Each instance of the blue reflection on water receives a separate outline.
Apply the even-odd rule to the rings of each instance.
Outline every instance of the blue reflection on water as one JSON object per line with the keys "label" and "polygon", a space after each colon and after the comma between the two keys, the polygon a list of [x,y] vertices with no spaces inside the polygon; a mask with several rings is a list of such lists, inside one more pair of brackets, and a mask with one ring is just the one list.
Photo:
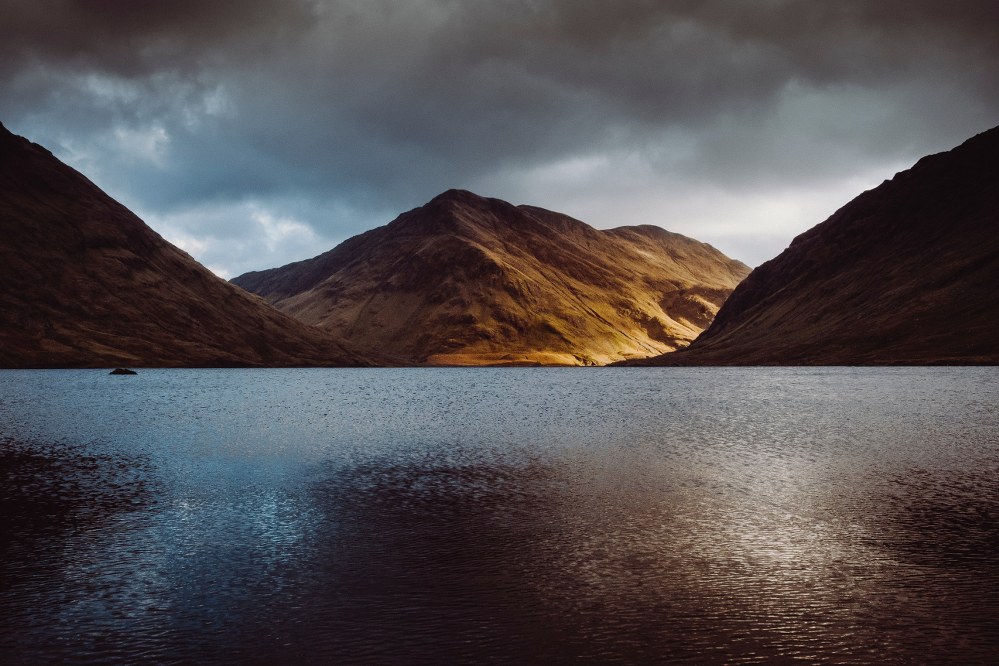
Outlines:
{"label": "blue reflection on water", "polygon": [[8,662],[297,662],[584,661],[711,661],[739,663],[796,658],[834,662],[987,660],[999,645],[999,371],[993,368],[787,369],[717,369],[145,370],[135,377],[109,377],[101,371],[0,371],[0,470],[3,474],[0,655]]}

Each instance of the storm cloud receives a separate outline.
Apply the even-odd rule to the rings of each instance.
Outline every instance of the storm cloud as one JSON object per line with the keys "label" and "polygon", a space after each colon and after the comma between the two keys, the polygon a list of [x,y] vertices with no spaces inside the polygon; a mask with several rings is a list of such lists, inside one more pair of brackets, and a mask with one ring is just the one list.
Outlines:
{"label": "storm cloud", "polygon": [[821,221],[846,201],[929,153],[944,150],[999,122],[999,5],[989,1],[740,1],[434,0],[234,0],[226,3],[57,0],[4,0],[0,37],[0,118],[11,130],[44,144],[218,273],[228,276],[317,254],[453,187],[566,212],[601,228],[650,222],[712,243],[732,256],[754,265],[778,253],[793,236]]}

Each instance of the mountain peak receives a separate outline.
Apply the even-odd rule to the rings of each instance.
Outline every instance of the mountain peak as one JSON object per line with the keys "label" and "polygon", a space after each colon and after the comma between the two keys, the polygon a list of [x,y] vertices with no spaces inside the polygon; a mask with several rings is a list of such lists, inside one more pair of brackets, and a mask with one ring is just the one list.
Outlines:
{"label": "mountain peak", "polygon": [[523,223],[525,216],[513,205],[503,200],[483,197],[467,190],[457,189],[449,189],[433,198],[425,204],[400,215],[388,226],[408,234],[417,233],[421,235],[443,234],[452,235],[461,235],[477,229],[494,229],[513,226]]}
{"label": "mountain peak", "polygon": [[439,194],[430,200],[427,204],[440,203],[447,203],[451,202],[458,203],[470,203],[477,204],[487,202],[488,199],[465,189],[451,188]]}
{"label": "mountain peak", "polygon": [[509,217],[511,213],[516,207],[509,203],[500,199],[484,197],[467,190],[459,189],[449,189],[430,200],[419,210],[434,211],[438,210],[459,211],[475,211],[476,215],[483,213],[504,218]]}
{"label": "mountain peak", "polygon": [[[256,293],[301,321],[329,330],[344,331],[349,342],[423,364],[590,364],[658,353],[684,346],[703,329],[748,268],[688,239],[651,242],[645,235],[602,232],[568,216],[532,206],[516,206],[499,199],[482,197],[466,190],[451,189],[384,226],[347,241],[315,259],[234,279],[234,283]],[[676,251],[676,243],[684,243],[684,251]]]}

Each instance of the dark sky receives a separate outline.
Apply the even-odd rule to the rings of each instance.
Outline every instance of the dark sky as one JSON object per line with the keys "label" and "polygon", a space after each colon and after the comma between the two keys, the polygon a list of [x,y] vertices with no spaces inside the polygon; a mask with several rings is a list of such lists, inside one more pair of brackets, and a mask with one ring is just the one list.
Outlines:
{"label": "dark sky", "polygon": [[132,0],[0,0],[0,119],[12,130],[47,146],[223,277],[313,256],[452,187],[565,212],[601,228],[648,222],[698,238],[753,266],[779,253],[794,236],[925,154],[945,150],[999,122],[999,3],[992,0],[774,0],[734,1],[652,0],[257,0],[136,2]]}

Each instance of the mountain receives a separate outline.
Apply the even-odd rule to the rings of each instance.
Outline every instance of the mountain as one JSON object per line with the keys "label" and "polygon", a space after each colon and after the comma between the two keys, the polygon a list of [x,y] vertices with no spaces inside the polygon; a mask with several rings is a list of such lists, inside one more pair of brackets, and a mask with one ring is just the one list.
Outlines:
{"label": "mountain", "polygon": [[155,233],[137,217],[45,149],[0,127],[0,367],[99,367],[111,365],[158,366],[217,366],[354,365],[371,363],[366,357],[353,353],[328,333],[306,326],[222,280]]}
{"label": "mountain", "polygon": [[350,239],[318,257],[269,270],[244,274],[232,281],[306,323],[344,332],[347,340],[362,347],[430,364],[595,364],[633,357],[644,357],[684,347],[705,328],[729,293],[750,270],[708,245],[654,226],[623,227],[602,232],[568,216],[530,206],[518,206],[452,189],[385,225]]}
{"label": "mountain", "polygon": [[953,150],[923,158],[911,168],[856,198],[823,222],[795,239],[781,255],[757,268],[733,293],[708,329],[685,351],[640,362],[644,364],[818,364],[841,365],[894,364],[999,364],[999,127],[974,137]]}

